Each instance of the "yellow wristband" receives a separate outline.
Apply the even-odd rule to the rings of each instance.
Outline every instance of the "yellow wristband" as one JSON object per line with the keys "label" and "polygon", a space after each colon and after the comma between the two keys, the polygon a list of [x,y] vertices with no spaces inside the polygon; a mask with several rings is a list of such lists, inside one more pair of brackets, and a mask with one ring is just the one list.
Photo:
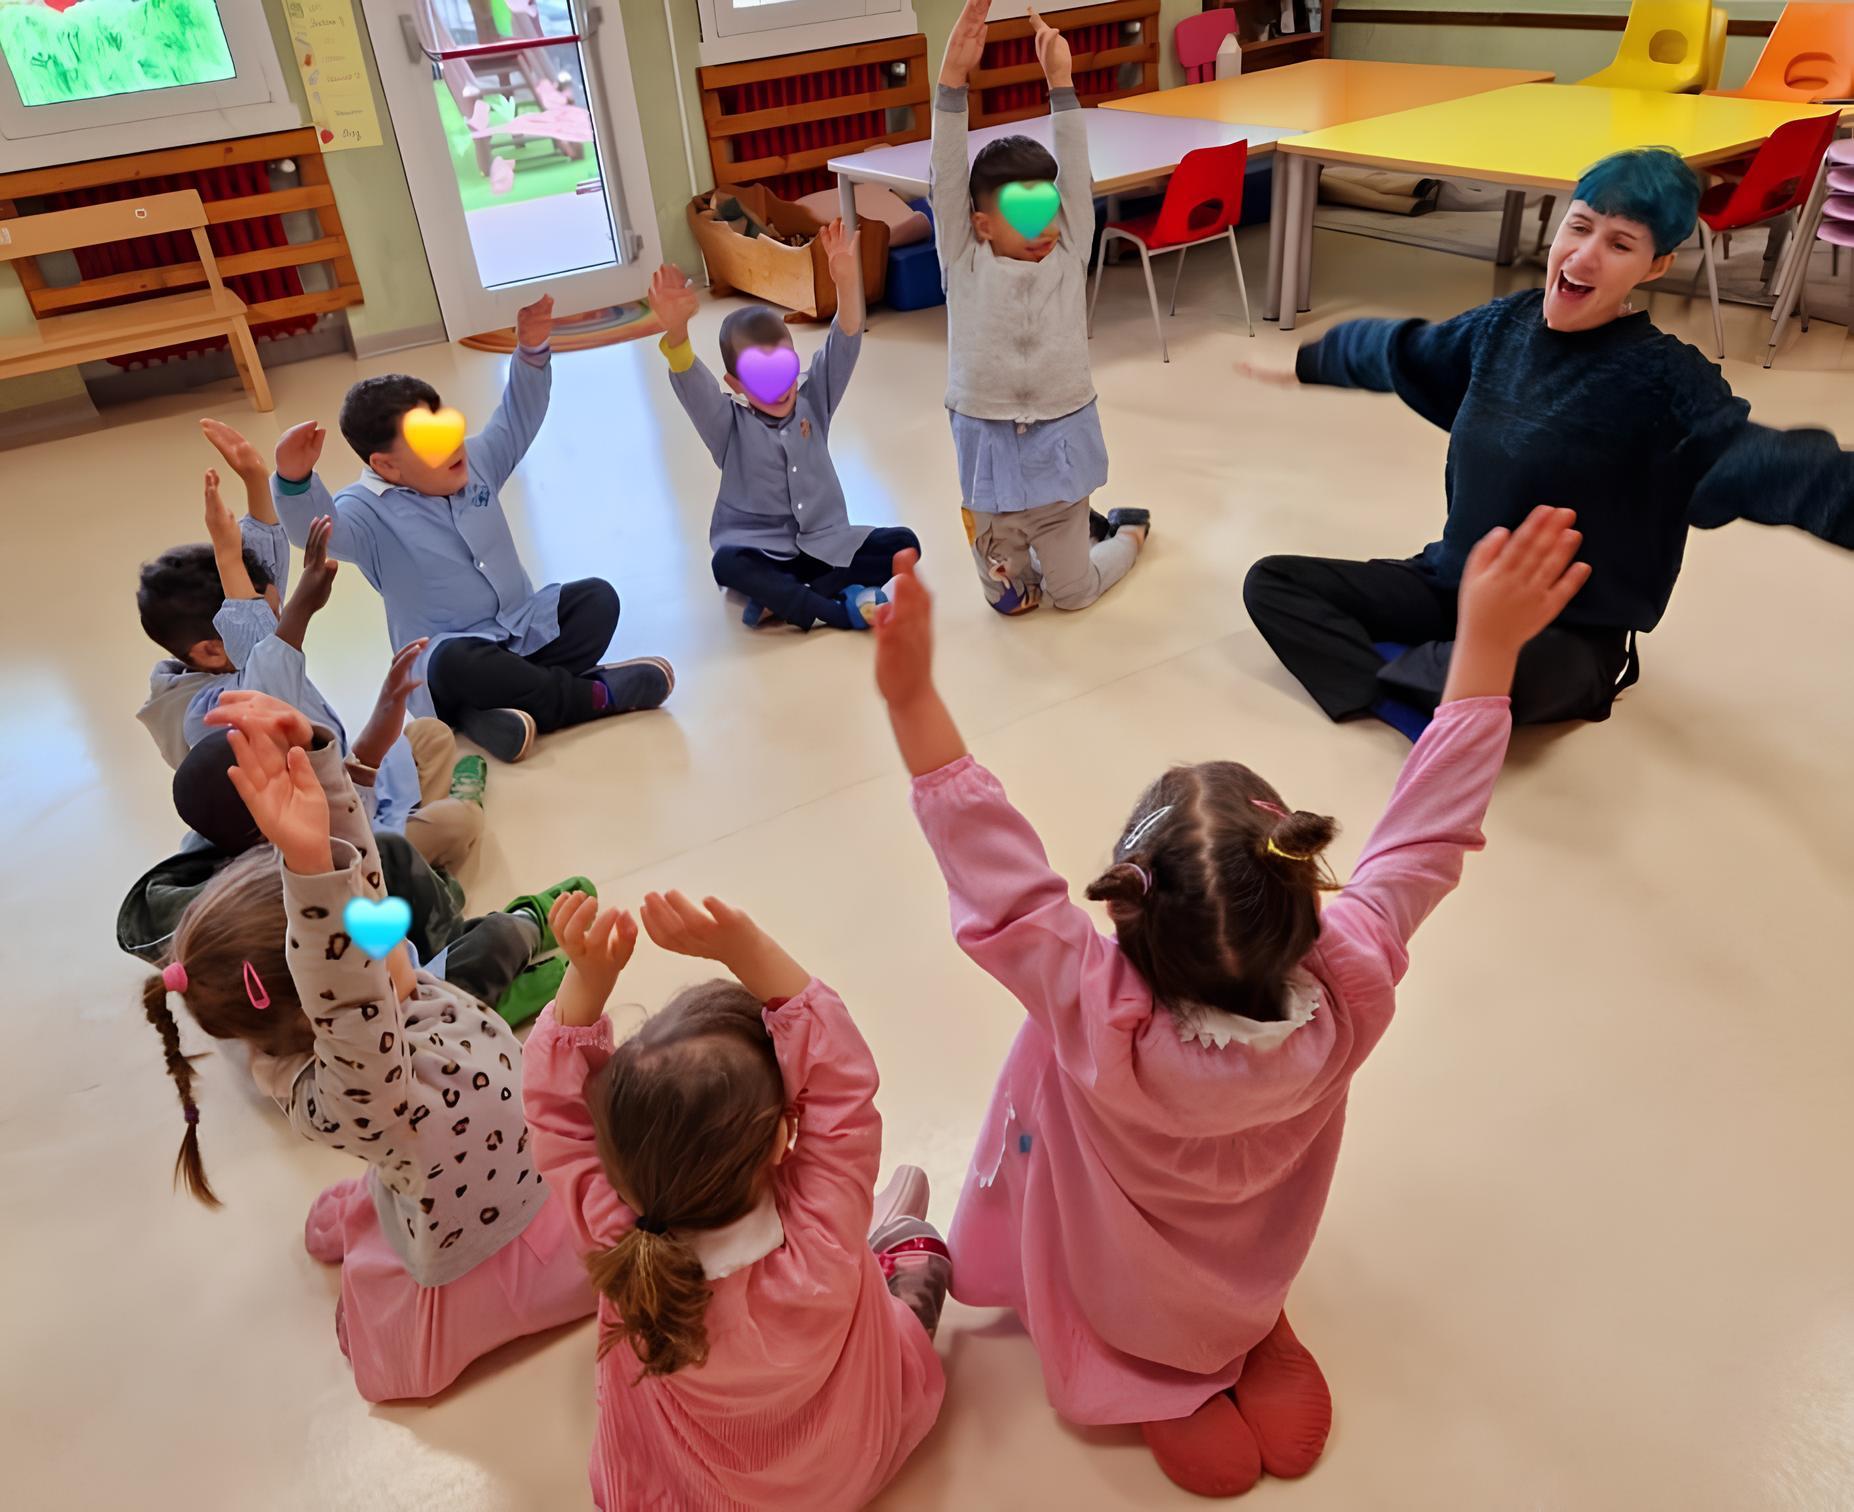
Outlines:
{"label": "yellow wristband", "polygon": [[672,346],[667,335],[660,341],[660,349],[668,362],[672,373],[680,373],[689,370],[694,364],[696,359],[691,345],[686,336],[679,344]]}

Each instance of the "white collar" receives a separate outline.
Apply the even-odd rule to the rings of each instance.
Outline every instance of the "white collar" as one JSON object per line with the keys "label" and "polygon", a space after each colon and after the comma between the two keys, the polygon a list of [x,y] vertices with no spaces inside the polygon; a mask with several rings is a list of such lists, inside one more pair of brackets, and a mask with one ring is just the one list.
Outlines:
{"label": "white collar", "polygon": [[784,1241],[783,1224],[770,1191],[760,1204],[741,1219],[718,1229],[683,1232],[677,1235],[691,1246],[702,1265],[705,1277],[711,1281],[719,1280],[756,1262],[781,1247]]}
{"label": "white collar", "polygon": [[1198,1042],[1210,1048],[1222,1049],[1235,1042],[1255,1051],[1270,1051],[1279,1047],[1296,1030],[1312,1020],[1321,1000],[1320,986],[1304,969],[1296,968],[1283,984],[1287,1000],[1283,1018],[1271,1021],[1257,1021],[1200,1004],[1170,1010],[1182,1043]]}

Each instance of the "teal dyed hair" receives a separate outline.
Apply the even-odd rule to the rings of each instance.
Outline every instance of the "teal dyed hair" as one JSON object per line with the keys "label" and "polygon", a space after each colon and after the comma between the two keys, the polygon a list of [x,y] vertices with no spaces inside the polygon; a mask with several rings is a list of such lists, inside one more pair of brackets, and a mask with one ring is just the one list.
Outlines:
{"label": "teal dyed hair", "polygon": [[1587,169],[1576,185],[1572,196],[1600,214],[1620,216],[1637,222],[1650,229],[1656,256],[1670,254],[1694,231],[1701,191],[1699,178],[1677,153],[1668,147],[1632,149],[1607,156]]}

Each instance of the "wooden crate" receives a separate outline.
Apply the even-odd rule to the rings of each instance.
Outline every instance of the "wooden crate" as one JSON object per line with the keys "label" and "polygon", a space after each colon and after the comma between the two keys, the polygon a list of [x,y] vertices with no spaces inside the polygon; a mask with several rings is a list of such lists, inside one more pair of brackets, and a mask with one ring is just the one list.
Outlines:
{"label": "wooden crate", "polygon": [[[0,175],[0,217],[192,187],[201,191],[220,274],[246,301],[251,328],[309,327],[320,314],[363,303],[363,293],[314,129],[296,130]],[[14,264],[35,315],[43,317],[116,304],[209,282],[207,272],[187,242],[147,238],[116,244],[134,254],[115,258],[136,266],[85,275],[75,284],[50,285],[33,259]],[[300,187],[219,195],[225,178],[212,170],[256,167],[255,181],[268,183],[262,165],[293,158],[299,167]],[[274,217],[293,212],[313,213],[317,234],[306,241],[288,242]],[[331,287],[304,290],[297,269],[326,264]]]}
{"label": "wooden crate", "polygon": [[[930,86],[925,37],[918,35],[697,70],[715,185],[726,191],[761,182],[782,198],[794,200],[833,183],[825,166],[831,158],[876,147],[925,139],[930,135]],[[898,109],[910,112],[908,124],[891,130],[887,113]]]}
{"label": "wooden crate", "polygon": [[[1114,0],[1108,3],[1049,13],[1045,19],[1070,39],[1074,81],[1082,105],[1090,106],[1157,90],[1160,53],[1158,0]],[[1026,17],[989,23],[981,64],[969,77],[969,120],[973,128],[1009,123],[1046,113],[1047,95],[1042,68],[1036,60],[1032,27]],[[1128,64],[1139,68],[1138,82],[1123,86],[1120,74]],[[1137,24],[1138,36],[1132,40],[1123,35],[1128,24]]]}

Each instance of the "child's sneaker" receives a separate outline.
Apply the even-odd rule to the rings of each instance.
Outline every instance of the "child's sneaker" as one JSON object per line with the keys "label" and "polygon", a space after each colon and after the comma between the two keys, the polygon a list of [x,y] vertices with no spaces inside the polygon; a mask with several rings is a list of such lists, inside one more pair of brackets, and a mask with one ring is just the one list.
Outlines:
{"label": "child's sneaker", "polygon": [[884,590],[863,585],[851,585],[843,590],[839,596],[847,611],[851,630],[868,630],[873,627],[868,615],[879,605],[888,602],[888,596]]}
{"label": "child's sneaker", "polygon": [[931,1339],[935,1335],[952,1275],[951,1253],[937,1230],[923,1219],[906,1216],[895,1219],[872,1232],[869,1241],[892,1294],[908,1305]]}
{"label": "child's sneaker", "polygon": [[488,766],[487,761],[481,756],[470,754],[457,759],[452,771],[448,794],[451,798],[474,804],[480,808],[484,805]]}
{"label": "child's sneaker", "polygon": [[1109,538],[1114,534],[1114,530],[1108,518],[1096,511],[1089,509],[1089,524],[1091,543],[1097,544]]}
{"label": "child's sneaker", "polygon": [[586,877],[574,876],[563,880],[543,892],[518,897],[505,906],[502,911],[508,913],[525,912],[533,916],[539,927],[540,939],[533,953],[537,957],[556,948],[558,942],[549,924],[551,909],[559,897],[571,892],[582,892],[596,899],[597,893],[595,885]]}
{"label": "child's sneaker", "polygon": [[1144,508],[1117,508],[1110,511],[1106,518],[1109,537],[1117,535],[1121,529],[1129,527],[1145,528],[1149,540],[1151,533],[1151,512]]}
{"label": "child's sneaker", "polygon": [[534,962],[518,973],[507,990],[494,1006],[496,1013],[514,1029],[537,1017],[556,996],[569,963],[562,954]]}
{"label": "child's sneaker", "polygon": [[518,763],[531,752],[538,728],[533,717],[524,711],[512,708],[473,710],[464,716],[458,727],[460,731],[498,760],[511,764]]}
{"label": "child's sneaker", "polygon": [[875,1196],[869,1233],[873,1235],[888,1224],[899,1218],[926,1219],[929,1207],[930,1193],[927,1175],[920,1167],[902,1164],[896,1168],[887,1185]]}
{"label": "child's sneaker", "polygon": [[777,619],[773,611],[758,601],[749,599],[744,607],[742,615],[742,622],[748,629],[756,629]]}
{"label": "child's sneaker", "polygon": [[613,715],[659,708],[669,698],[675,684],[673,667],[666,659],[646,656],[595,667],[587,676],[604,689],[605,701],[597,709],[600,715]]}

